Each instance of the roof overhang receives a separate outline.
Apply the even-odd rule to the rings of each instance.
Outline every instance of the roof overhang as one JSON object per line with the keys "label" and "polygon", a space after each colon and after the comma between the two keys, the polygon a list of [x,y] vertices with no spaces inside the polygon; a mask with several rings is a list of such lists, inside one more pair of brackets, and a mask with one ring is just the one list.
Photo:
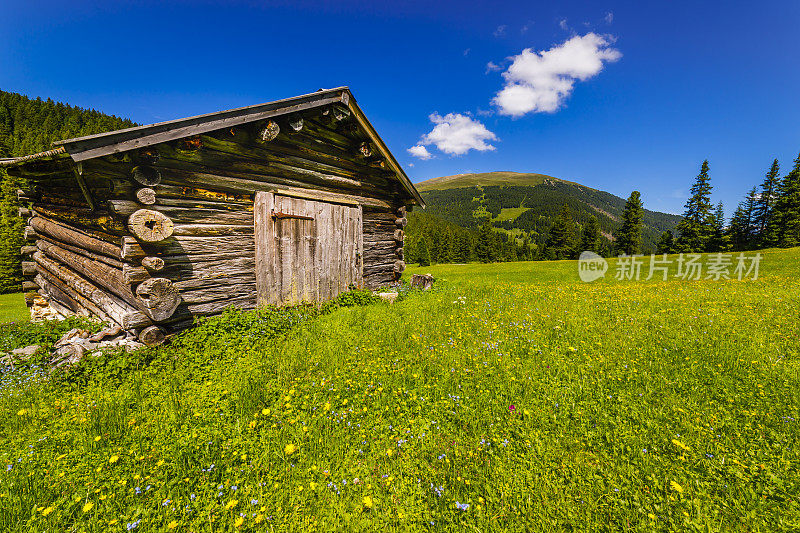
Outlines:
{"label": "roof overhang", "polygon": [[34,159],[66,152],[74,162],[78,162],[145,147],[165,142],[227,128],[319,107],[335,104],[347,106],[372,143],[376,146],[403,187],[419,206],[425,207],[423,199],[385,144],[356,103],[348,87],[338,87],[295,97],[256,105],[109,132],[54,142],[55,150],[0,162],[0,166],[13,166]]}

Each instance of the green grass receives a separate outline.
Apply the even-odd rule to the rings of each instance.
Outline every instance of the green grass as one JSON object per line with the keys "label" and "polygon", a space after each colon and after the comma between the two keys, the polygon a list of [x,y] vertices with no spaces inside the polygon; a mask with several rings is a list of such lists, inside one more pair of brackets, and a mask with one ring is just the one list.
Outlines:
{"label": "green grass", "polygon": [[800,249],[765,252],[759,280],[623,281],[613,280],[614,264],[604,280],[582,284],[574,261],[428,267],[410,272],[431,272],[439,278],[432,292],[409,292],[402,301],[345,308],[320,317],[303,310],[228,315],[209,321],[162,349],[91,359],[65,377],[27,369],[3,376],[0,385],[0,529],[11,531],[125,531],[128,523],[140,530],[247,531],[271,530],[516,531],[584,530],[631,531],[796,531],[800,526],[800,430],[800,352]]}
{"label": "green grass", "polygon": [[504,221],[510,221],[514,220],[530,208],[520,207],[518,208],[503,208],[496,218],[493,219],[500,222]]}
{"label": "green grass", "polygon": [[26,321],[30,319],[30,313],[27,307],[22,293],[8,294],[0,295],[0,324],[11,322],[15,322]]}

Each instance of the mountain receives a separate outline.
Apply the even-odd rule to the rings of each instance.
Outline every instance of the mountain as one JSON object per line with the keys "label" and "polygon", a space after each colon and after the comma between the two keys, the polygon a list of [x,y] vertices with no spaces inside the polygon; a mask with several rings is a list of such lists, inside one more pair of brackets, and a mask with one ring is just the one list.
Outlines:
{"label": "mountain", "polygon": [[[31,154],[50,149],[52,141],[136,126],[134,122],[93,110],[76,107],[39,98],[34,99],[15,93],[0,91],[0,159]],[[19,178],[12,178],[0,169],[0,294],[19,291],[21,282],[20,249],[22,242],[22,221],[18,216],[18,206],[16,191],[24,185]]]}
{"label": "mountain", "polygon": [[[427,208],[410,213],[408,232],[410,239],[409,251],[412,256],[418,251],[413,248],[423,241],[422,234],[441,231],[456,232],[466,230],[476,243],[479,230],[487,220],[503,242],[511,242],[519,246],[529,242],[537,249],[542,249],[554,220],[563,207],[567,205],[578,234],[593,214],[598,220],[601,233],[609,242],[618,226],[626,200],[610,193],[544,174],[509,172],[491,172],[475,174],[462,174],[435,178],[416,184],[427,204]],[[673,230],[682,217],[675,215],[645,210],[642,235],[644,252],[653,251],[659,238],[664,231]]]}

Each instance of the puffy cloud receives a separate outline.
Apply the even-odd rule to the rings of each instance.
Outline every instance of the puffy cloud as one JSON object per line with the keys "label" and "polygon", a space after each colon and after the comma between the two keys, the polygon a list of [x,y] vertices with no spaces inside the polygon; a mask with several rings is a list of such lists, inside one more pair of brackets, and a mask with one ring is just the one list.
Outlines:
{"label": "puffy cloud", "polygon": [[555,112],[571,93],[576,81],[585,81],[601,72],[606,62],[614,62],[621,58],[623,54],[611,47],[612,41],[608,38],[591,32],[583,36],[575,36],[561,44],[545,51],[537,52],[529,48],[523,50],[521,54],[510,58],[513,62],[503,74],[506,83],[503,89],[498,92],[492,103],[498,107],[501,114],[517,117],[530,112]]}
{"label": "puffy cloud", "polygon": [[444,116],[434,113],[428,117],[435,125],[431,132],[422,136],[419,144],[407,150],[413,155],[424,158],[421,154],[431,155],[423,145],[434,145],[438,150],[451,155],[462,155],[471,150],[484,151],[494,150],[496,148],[487,142],[497,140],[496,135],[490,131],[480,122],[466,115],[455,113],[449,113]]}
{"label": "puffy cloud", "polygon": [[413,156],[423,160],[427,160],[433,157],[430,153],[425,146],[419,144],[407,149],[408,152]]}

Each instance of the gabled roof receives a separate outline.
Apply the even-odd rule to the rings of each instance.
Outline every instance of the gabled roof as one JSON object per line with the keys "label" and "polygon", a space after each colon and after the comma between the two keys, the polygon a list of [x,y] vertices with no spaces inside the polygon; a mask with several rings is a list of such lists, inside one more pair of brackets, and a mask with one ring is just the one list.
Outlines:
{"label": "gabled roof", "polygon": [[383,157],[404,188],[421,207],[425,205],[420,195],[387,147],[356,103],[348,87],[338,87],[282,100],[158,123],[54,142],[55,150],[9,160],[0,160],[0,166],[12,166],[36,159],[48,158],[67,152],[73,161],[78,162],[187,137],[279,116],[338,103],[348,107],[358,123]]}

